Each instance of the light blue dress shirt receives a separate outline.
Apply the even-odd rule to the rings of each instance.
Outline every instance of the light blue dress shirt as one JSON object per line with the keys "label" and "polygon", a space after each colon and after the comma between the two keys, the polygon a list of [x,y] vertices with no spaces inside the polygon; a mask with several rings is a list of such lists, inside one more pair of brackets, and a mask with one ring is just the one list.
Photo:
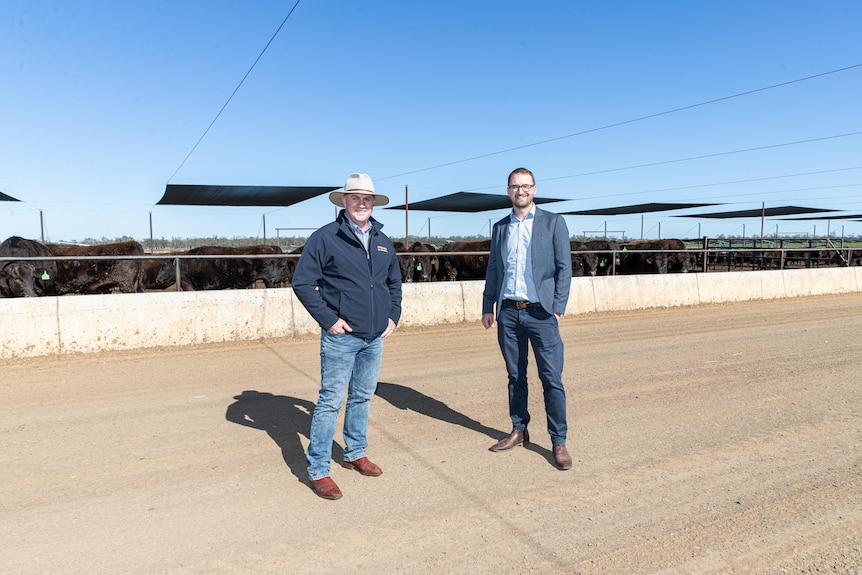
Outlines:
{"label": "light blue dress shirt", "polygon": [[538,302],[538,294],[534,283],[532,271],[531,240],[536,207],[534,203],[532,208],[522,221],[515,216],[514,211],[510,214],[510,220],[508,225],[507,256],[502,298],[520,301]]}
{"label": "light blue dress shirt", "polygon": [[351,220],[348,217],[347,220],[351,228],[363,245],[367,253],[369,251],[370,233],[372,229],[372,226],[370,222],[366,225],[366,230],[364,231],[357,225]]}

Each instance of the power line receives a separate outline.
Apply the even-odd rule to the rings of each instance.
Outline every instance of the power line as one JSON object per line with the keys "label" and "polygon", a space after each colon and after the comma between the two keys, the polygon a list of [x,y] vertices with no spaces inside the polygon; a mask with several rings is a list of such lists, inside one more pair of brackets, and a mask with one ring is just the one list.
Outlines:
{"label": "power line", "polygon": [[[706,196],[699,196],[696,200],[722,200],[730,198],[741,198],[753,196],[760,198],[763,196],[806,191],[814,191],[857,187],[862,185],[862,182],[855,183],[801,188],[796,188],[767,191],[759,191],[724,195]],[[599,199],[628,196],[634,196],[653,192],[651,190],[636,192],[629,192],[617,194],[604,194],[600,196],[594,196],[578,198],[579,201],[594,199]],[[822,200],[830,198],[819,197],[818,200]],[[845,196],[837,196],[841,199],[845,199]]]}
{"label": "power line", "polygon": [[188,160],[205,137],[241,87],[250,74],[286,23],[297,7],[301,0],[297,0],[272,36],[263,48],[246,73],[206,129],[176,169],[167,180],[167,184],[172,180]]}
{"label": "power line", "polygon": [[480,155],[389,176],[377,180],[385,180],[423,172],[468,162],[523,149],[537,146],[621,126],[679,112],[757,93],[805,81],[862,67],[862,63],[857,64],[784,82],[702,102],[606,125],[570,134]]}
{"label": "power line", "polygon": [[548,181],[608,173],[683,162],[724,156],[789,146],[854,136],[862,135],[862,131],[795,141],[743,149],[689,157],[642,164],[582,173],[565,176],[561,176],[545,179],[540,181]]}
{"label": "power line", "polygon": [[[608,198],[615,198],[663,192],[676,191],[738,184],[805,176],[813,175],[817,175],[862,169],[862,166],[849,167],[809,172],[797,173],[727,181],[668,188],[660,188],[630,192],[626,192],[615,194],[603,194],[600,196],[586,196],[578,198],[579,201]],[[724,196],[711,196],[717,199],[749,195],[752,194],[735,194]],[[827,186],[823,188],[805,188],[808,189],[824,189],[834,187],[845,187],[843,186]],[[846,186],[855,186],[860,184],[849,184]],[[799,191],[797,190],[784,190],[787,191]],[[770,194],[779,192],[767,192]],[[702,196],[697,199],[704,199]]]}
{"label": "power line", "polygon": [[662,192],[683,190],[737,184],[778,179],[815,175],[862,169],[862,166],[849,167],[809,172],[762,177],[705,184],[701,184],[669,188],[662,188],[647,190],[640,192],[634,192],[638,194]]}
{"label": "power line", "polygon": [[[862,135],[862,131],[848,133],[794,141],[742,149],[688,157],[649,163],[628,166],[595,171],[541,179],[536,182],[545,182],[593,175],[609,173],[683,162],[763,150],[841,138]],[[478,191],[498,188],[498,185],[470,189],[465,191]],[[847,169],[857,169],[855,168],[843,168]],[[815,174],[820,172],[810,172]]]}

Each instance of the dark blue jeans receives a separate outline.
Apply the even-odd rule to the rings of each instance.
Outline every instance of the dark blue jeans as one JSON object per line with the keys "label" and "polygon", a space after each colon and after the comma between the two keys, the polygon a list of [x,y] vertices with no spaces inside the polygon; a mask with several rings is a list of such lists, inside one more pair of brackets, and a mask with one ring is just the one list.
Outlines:
{"label": "dark blue jeans", "polygon": [[498,316],[498,339],[508,374],[508,393],[510,414],[514,430],[523,430],[529,425],[527,368],[528,364],[528,346],[532,346],[539,376],[543,389],[548,431],[554,444],[565,444],[567,433],[566,406],[566,395],[562,377],[564,358],[564,347],[559,331],[558,321],[554,315],[537,306],[521,310],[504,304]]}

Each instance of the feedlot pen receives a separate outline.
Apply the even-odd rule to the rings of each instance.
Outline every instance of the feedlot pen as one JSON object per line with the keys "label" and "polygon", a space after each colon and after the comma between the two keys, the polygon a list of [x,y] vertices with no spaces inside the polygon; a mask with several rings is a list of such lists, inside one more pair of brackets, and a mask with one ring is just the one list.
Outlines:
{"label": "feedlot pen", "polygon": [[505,372],[493,329],[485,331],[478,322],[399,328],[386,342],[377,396],[372,401],[368,454],[385,472],[372,479],[340,467],[343,439],[337,433],[331,474],[346,495],[340,501],[325,501],[312,494],[305,473],[309,423],[319,385],[319,342],[316,336],[2,360],[0,364],[0,391],[3,397],[0,458],[2,563],[6,572],[20,574],[163,573],[167,574],[320,573],[626,574],[859,573],[862,565],[862,358],[856,343],[862,323],[862,294],[850,294],[572,315],[562,318],[572,471],[554,468],[538,381],[531,371],[531,445],[493,454],[487,448],[509,432]]}

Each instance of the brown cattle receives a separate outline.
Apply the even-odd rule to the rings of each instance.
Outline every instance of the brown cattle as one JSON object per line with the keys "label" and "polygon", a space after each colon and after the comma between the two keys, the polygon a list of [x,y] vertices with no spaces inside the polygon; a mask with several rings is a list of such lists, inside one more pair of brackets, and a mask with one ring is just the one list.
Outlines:
{"label": "brown cattle", "polygon": [[[114,292],[133,293],[143,291],[143,260],[118,258],[94,260],[58,260],[55,287],[58,295],[69,294],[102,294]],[[137,241],[125,241],[112,243],[88,245],[57,244],[53,243],[46,244],[53,255],[62,257],[83,256],[87,257],[96,256],[100,257],[117,256],[144,256],[143,247]]]}

